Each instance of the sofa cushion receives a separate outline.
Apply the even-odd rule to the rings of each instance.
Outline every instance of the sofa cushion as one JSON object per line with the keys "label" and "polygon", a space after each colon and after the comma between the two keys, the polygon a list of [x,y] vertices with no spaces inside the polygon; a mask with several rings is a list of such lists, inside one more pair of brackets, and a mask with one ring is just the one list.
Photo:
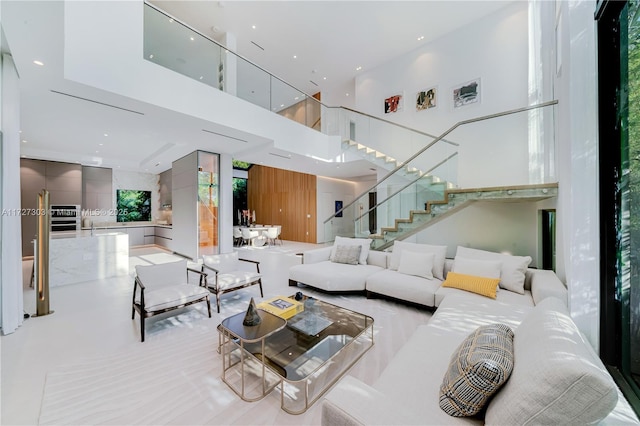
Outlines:
{"label": "sofa cushion", "polygon": [[434,278],[430,280],[420,277],[403,274],[397,271],[386,269],[369,276],[366,281],[366,287],[367,291],[392,297],[431,307],[434,306],[434,295],[440,286],[442,282]]}
{"label": "sofa cushion", "polygon": [[452,272],[468,275],[491,278],[496,278],[500,281],[502,261],[492,261],[472,259],[468,259],[461,256],[456,256],[453,263]]}
{"label": "sofa cushion", "polygon": [[500,261],[502,262],[500,287],[517,293],[524,294],[525,272],[532,259],[530,256],[515,256],[458,246],[456,253],[456,258],[458,256],[470,259]]}
{"label": "sofa cushion", "polygon": [[433,266],[435,255],[434,253],[426,253],[414,252],[407,250],[403,250],[398,268],[398,272],[404,274],[422,277],[428,279],[433,279]]}
{"label": "sofa cushion", "polygon": [[491,278],[462,274],[454,272],[449,272],[445,281],[442,285],[442,287],[449,287],[471,292],[485,296],[494,299],[496,298],[496,292],[500,278]]}
{"label": "sofa cushion", "polygon": [[435,253],[433,268],[432,272],[434,277],[441,280],[444,280],[444,266],[447,246],[439,246],[423,244],[411,243],[400,241],[394,241],[388,269],[397,270],[400,262],[402,251],[406,249],[414,252],[431,253]]}
{"label": "sofa cushion", "polygon": [[[496,292],[496,301],[514,306],[525,307],[534,307],[534,303],[530,291],[525,289],[525,295],[523,295],[503,289]],[[440,287],[436,292],[434,302],[436,307],[439,307],[445,299],[454,295],[468,295],[469,298],[474,298],[478,304],[479,303],[492,300],[484,296],[458,289],[446,287]]]}
{"label": "sofa cushion", "polygon": [[372,240],[363,238],[351,238],[336,236],[334,242],[331,252],[330,259],[334,256],[338,246],[351,245],[358,245],[362,246],[359,258],[359,264],[363,265],[367,265],[367,258],[369,253]]}
{"label": "sofa cushion", "polygon": [[[145,311],[150,312],[171,308],[197,300],[202,299],[210,294],[206,288],[192,284],[179,284],[175,285],[164,286],[154,291],[145,291]],[[137,292],[135,302],[140,303],[141,301],[140,292]]]}
{"label": "sofa cushion", "polygon": [[289,279],[295,281],[309,285],[327,291],[360,291],[365,290],[365,284],[367,277],[384,269],[380,267],[372,265],[349,265],[331,262],[327,260],[321,262],[309,264],[303,264],[292,266],[289,270]]}
{"label": "sofa cushion", "polygon": [[511,377],[507,383],[488,405],[485,420],[487,424],[587,424],[596,423],[605,418],[617,403],[617,388],[601,361],[593,356],[588,345],[567,312],[565,304],[557,298],[549,297],[540,302],[515,330],[514,344],[515,364]]}
{"label": "sofa cushion", "polygon": [[471,416],[477,414],[482,410],[490,398],[507,380],[512,372],[514,360],[513,347],[513,331],[508,325],[498,323],[479,327],[464,340],[453,354],[447,371],[440,387],[440,396],[439,400],[440,408],[453,417]]}
{"label": "sofa cushion", "polygon": [[361,245],[338,245],[335,251],[330,259],[331,262],[338,263],[356,265],[359,263],[359,258],[362,247]]}

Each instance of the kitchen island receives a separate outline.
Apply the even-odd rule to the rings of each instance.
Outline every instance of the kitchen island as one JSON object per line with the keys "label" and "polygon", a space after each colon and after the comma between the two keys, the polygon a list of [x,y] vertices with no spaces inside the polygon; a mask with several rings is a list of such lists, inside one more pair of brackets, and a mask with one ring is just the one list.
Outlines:
{"label": "kitchen island", "polygon": [[102,279],[111,277],[129,275],[129,237],[127,233],[108,230],[83,230],[68,232],[57,232],[51,234],[49,248],[49,286],[52,287]]}

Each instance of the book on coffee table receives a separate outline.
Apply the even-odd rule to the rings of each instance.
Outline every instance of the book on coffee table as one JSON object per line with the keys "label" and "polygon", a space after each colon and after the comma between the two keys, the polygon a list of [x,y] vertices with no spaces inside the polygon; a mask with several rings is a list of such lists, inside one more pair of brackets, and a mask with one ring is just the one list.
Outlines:
{"label": "book on coffee table", "polygon": [[273,314],[285,319],[288,319],[301,312],[304,310],[304,304],[291,298],[282,296],[279,296],[263,301],[257,304],[257,308],[262,309]]}

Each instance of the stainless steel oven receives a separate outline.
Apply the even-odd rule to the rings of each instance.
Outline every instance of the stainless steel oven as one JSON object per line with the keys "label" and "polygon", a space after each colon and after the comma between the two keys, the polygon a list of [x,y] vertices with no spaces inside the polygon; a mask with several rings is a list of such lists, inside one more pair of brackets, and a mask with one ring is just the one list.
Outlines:
{"label": "stainless steel oven", "polygon": [[81,212],[80,205],[51,205],[50,209],[51,229],[52,232],[65,231],[79,231],[81,228]]}

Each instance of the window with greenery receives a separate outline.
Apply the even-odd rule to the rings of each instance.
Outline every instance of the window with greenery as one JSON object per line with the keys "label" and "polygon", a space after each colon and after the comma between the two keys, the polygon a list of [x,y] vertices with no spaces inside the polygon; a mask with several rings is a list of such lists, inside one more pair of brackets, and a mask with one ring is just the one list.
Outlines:
{"label": "window with greenery", "polygon": [[603,360],[609,367],[623,392],[636,411],[640,411],[640,311],[640,34],[640,2],[635,0],[624,2],[599,2],[596,17],[598,21],[598,65],[599,129],[601,244],[601,302],[600,353]]}
{"label": "window with greenery", "polygon": [[151,191],[133,190],[125,190],[119,189],[117,192],[117,222],[150,221],[151,219]]}

